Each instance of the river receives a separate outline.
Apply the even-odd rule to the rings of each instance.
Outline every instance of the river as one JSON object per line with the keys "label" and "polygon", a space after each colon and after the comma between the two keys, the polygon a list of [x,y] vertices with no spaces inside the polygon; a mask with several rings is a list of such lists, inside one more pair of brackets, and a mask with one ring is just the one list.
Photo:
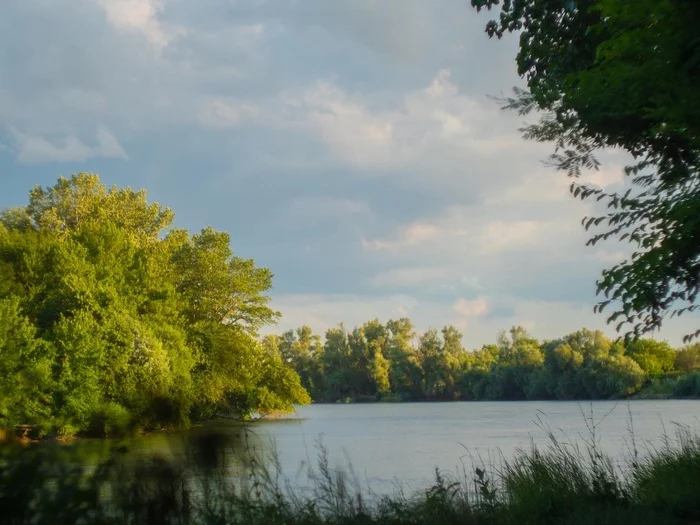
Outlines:
{"label": "river", "polygon": [[[317,463],[319,439],[327,450],[331,467],[351,468],[361,487],[380,493],[393,491],[398,480],[408,491],[424,488],[434,480],[436,467],[446,474],[461,476],[475,466],[497,465],[502,458],[511,459],[518,448],[528,448],[532,442],[546,447],[548,428],[562,441],[581,444],[594,437],[603,451],[620,461],[629,452],[633,436],[642,454],[650,447],[661,445],[664,434],[673,436],[678,425],[685,425],[697,432],[700,427],[700,400],[637,400],[633,401],[557,402],[472,402],[369,404],[323,404],[299,407],[295,413],[283,418],[264,420],[243,426],[239,424],[215,425],[227,434],[236,450],[253,449],[268,457],[275,450],[282,474],[296,485],[307,484],[306,468]],[[139,458],[155,453],[171,457],[181,455],[187,440],[202,433],[201,429],[182,433],[140,436],[129,441],[130,454]],[[86,440],[77,446],[94,452],[104,449],[112,443]]]}

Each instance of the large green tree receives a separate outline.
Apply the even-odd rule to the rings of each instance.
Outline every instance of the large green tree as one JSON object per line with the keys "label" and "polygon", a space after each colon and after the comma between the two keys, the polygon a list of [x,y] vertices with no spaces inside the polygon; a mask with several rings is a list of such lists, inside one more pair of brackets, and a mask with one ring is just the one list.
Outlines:
{"label": "large green tree", "polygon": [[97,175],[83,173],[60,179],[54,187],[32,189],[28,206],[4,210],[0,216],[0,399],[0,425],[29,424],[38,426],[42,432],[72,433],[84,431],[107,432],[130,425],[151,428],[187,425],[192,415],[210,417],[219,414],[240,416],[291,409],[293,403],[309,401],[296,373],[284,365],[280,356],[267,353],[257,338],[259,328],[275,320],[278,314],[268,307],[272,273],[250,261],[233,255],[228,234],[207,228],[196,234],[172,228],[173,212],[147,200],[145,191],[103,187]]}
{"label": "large green tree", "polygon": [[[700,16],[700,1],[688,0],[470,0],[478,10],[500,8],[500,16],[486,25],[488,36],[501,38],[507,31],[521,34],[516,68],[529,87],[506,101],[505,107],[523,113],[540,111],[540,121],[523,129],[525,138],[555,143],[551,163],[574,178],[570,189],[574,195],[607,203],[607,211],[584,219],[584,227],[596,229],[588,244],[612,238],[632,243],[633,252],[628,260],[604,271],[597,290],[604,296],[595,309],[613,308],[609,321],[618,321],[617,329],[636,336],[658,329],[664,318],[695,310],[700,284],[700,97],[700,35],[696,26]],[[597,169],[596,152],[608,148],[621,148],[634,156],[634,162],[625,169],[632,182],[624,193],[608,191],[576,181],[584,169]],[[688,339],[700,335],[700,331],[687,335]]]}

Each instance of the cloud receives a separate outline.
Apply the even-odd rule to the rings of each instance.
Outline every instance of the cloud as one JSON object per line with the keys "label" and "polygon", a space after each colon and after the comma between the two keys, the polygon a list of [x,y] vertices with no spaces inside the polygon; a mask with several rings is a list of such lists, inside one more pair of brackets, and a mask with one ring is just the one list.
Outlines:
{"label": "cloud", "polygon": [[[603,318],[591,315],[596,277],[625,250],[613,242],[589,250],[579,218],[600,210],[568,196],[569,179],[542,165],[551,145],[524,142],[517,131],[522,118],[501,110],[488,96],[522,84],[513,65],[518,35],[491,42],[482,31],[489,14],[477,16],[464,0],[306,0],[302,2],[133,0],[4,0],[0,28],[0,119],[10,132],[0,138],[9,148],[0,152],[4,175],[0,206],[22,204],[32,183],[50,184],[74,161],[100,173],[108,184],[147,188],[151,197],[177,211],[177,225],[195,230],[209,224],[232,233],[234,251],[275,272],[274,303],[285,315],[280,328],[307,322],[318,330],[344,319],[350,325],[375,317],[410,316],[421,329],[453,323],[465,329],[471,345],[494,340],[498,330],[530,320],[539,336],[555,336],[573,327],[603,325]],[[616,190],[624,185],[621,167],[629,161],[615,153],[602,155],[603,170],[590,174],[590,182]],[[680,325],[669,325],[670,338],[697,322],[684,316]],[[461,315],[480,311],[482,298],[487,311],[476,318]],[[105,160],[128,158],[129,164]]]}
{"label": "cloud", "polygon": [[364,249],[377,251],[384,250],[394,253],[396,253],[403,248],[408,247],[416,246],[426,241],[437,238],[442,234],[441,229],[431,224],[418,222],[409,225],[400,233],[398,238],[393,240],[382,240],[378,239],[372,240],[368,240],[363,237],[361,239],[361,244]]}
{"label": "cloud", "polygon": [[460,298],[452,306],[453,310],[462,317],[468,318],[484,316],[488,311],[488,306],[486,300],[483,298],[479,298],[472,300],[468,300]]}
{"label": "cloud", "polygon": [[119,30],[129,31],[142,34],[151,44],[158,48],[162,48],[168,44],[172,37],[165,29],[159,20],[159,15],[164,7],[164,0],[93,0],[104,9],[108,21]]}
{"label": "cloud", "polygon": [[631,255],[631,250],[623,251],[625,250],[617,250],[613,251],[607,250],[598,250],[596,253],[596,258],[604,263],[614,265],[622,262]]}
{"label": "cloud", "polygon": [[570,235],[571,224],[562,223],[553,217],[547,220],[525,218],[508,220],[493,218],[484,207],[463,206],[451,206],[425,222],[413,223],[401,228],[399,232],[393,237],[368,240],[363,237],[360,238],[363,249],[371,251],[384,251],[394,254],[427,254],[434,255],[436,250],[443,254],[448,252],[457,257],[462,257],[466,254],[473,256],[491,256],[526,249],[543,244],[554,239]]}
{"label": "cloud", "polygon": [[114,135],[106,127],[100,127],[95,135],[96,143],[92,146],[87,145],[74,135],[66,135],[62,139],[51,141],[40,136],[29,135],[14,131],[15,147],[18,161],[24,163],[42,163],[57,162],[62,163],[66,162],[83,161],[93,158],[103,158],[128,159],[126,152]]}
{"label": "cloud", "polygon": [[[306,125],[324,141],[339,160],[358,167],[381,169],[397,168],[424,161],[435,148],[449,146],[463,151],[464,158],[470,153],[491,154],[503,145],[503,137],[493,137],[493,127],[487,125],[497,113],[496,108],[488,108],[460,91],[452,80],[449,68],[438,71],[427,87],[407,93],[396,102],[390,103],[391,109],[373,107],[379,103],[361,95],[348,93],[336,85],[324,81],[307,90],[296,101],[291,94],[287,103],[300,106],[305,113]],[[434,168],[440,170],[440,165],[433,164]]]}
{"label": "cloud", "polygon": [[249,122],[262,114],[260,110],[255,104],[249,102],[220,98],[214,98],[201,104],[198,116],[201,124],[207,127],[224,129],[229,128],[233,128]]}
{"label": "cloud", "polygon": [[532,246],[543,240],[553,228],[554,224],[546,221],[524,220],[507,221],[496,220],[486,223],[480,231],[474,235],[473,240],[478,253],[499,253],[511,251],[515,251],[519,248]]}
{"label": "cloud", "polygon": [[370,281],[372,286],[379,288],[414,288],[424,285],[432,285],[444,283],[446,279],[449,279],[449,271],[445,268],[427,266],[423,267],[412,267],[393,269],[379,273],[373,276]]}
{"label": "cloud", "polygon": [[408,173],[417,172],[434,180],[437,175],[454,179],[465,175],[461,169],[455,169],[455,165],[473,162],[475,158],[489,158],[502,152],[504,148],[522,145],[514,127],[509,129],[499,125],[498,108],[485,98],[479,101],[461,91],[452,80],[449,68],[436,72],[426,86],[406,92],[387,101],[381,96],[349,92],[332,81],[319,79],[311,86],[299,89],[287,89],[268,99],[233,99],[217,98],[206,101],[199,111],[199,120],[202,125],[213,128],[233,128],[247,126],[259,126],[287,130],[306,131],[324,143],[336,160],[349,166],[377,173],[408,169]]}

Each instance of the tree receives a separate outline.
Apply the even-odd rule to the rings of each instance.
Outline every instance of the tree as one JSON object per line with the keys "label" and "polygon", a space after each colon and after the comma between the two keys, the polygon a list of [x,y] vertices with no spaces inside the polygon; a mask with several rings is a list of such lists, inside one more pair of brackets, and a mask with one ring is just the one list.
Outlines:
{"label": "tree", "polygon": [[325,380],[326,390],[325,398],[333,400],[343,399],[347,397],[353,397],[357,395],[357,370],[358,365],[351,350],[348,340],[348,335],[345,327],[342,323],[336,328],[332,328],[326,331],[322,360],[323,368],[326,372]]}
{"label": "tree", "polygon": [[641,338],[630,342],[626,345],[625,354],[636,362],[645,373],[649,375],[660,375],[669,372],[673,370],[676,358],[676,352],[665,342],[661,342],[648,338]]}
{"label": "tree", "polygon": [[537,377],[537,372],[542,366],[544,359],[537,340],[531,337],[523,327],[518,326],[510,328],[509,337],[503,331],[499,336],[499,356],[497,364],[489,381],[487,392],[488,397],[511,399],[522,399],[528,397],[541,397],[539,389],[530,391],[529,387]]}
{"label": "tree", "polygon": [[303,326],[295,330],[289,330],[283,333],[281,337],[273,336],[268,336],[262,341],[269,346],[273,344],[283,361],[299,375],[302,384],[313,399],[323,399],[325,388],[321,356],[323,349],[320,335],[314,334],[310,326]]}
{"label": "tree", "polygon": [[419,354],[424,377],[424,394],[426,398],[448,399],[457,397],[457,384],[461,374],[461,362],[460,358],[462,353],[461,335],[457,329],[451,326],[447,326],[442,329],[442,338],[436,330],[427,330],[420,339]]}
{"label": "tree", "polygon": [[422,370],[415,350],[411,344],[416,334],[409,318],[388,321],[386,326],[390,336],[387,348],[387,356],[390,362],[390,383],[393,392],[406,399],[420,399],[422,395],[421,385],[422,381]]}
{"label": "tree", "polygon": [[353,359],[356,364],[356,373],[358,393],[374,396],[388,393],[390,389],[389,376],[389,363],[384,355],[388,341],[386,328],[380,323],[378,319],[374,319],[353,330],[348,339]]}
{"label": "tree", "polygon": [[696,344],[686,346],[678,351],[675,358],[674,367],[678,370],[687,372],[690,371],[700,369],[700,343],[694,343]]}
{"label": "tree", "polygon": [[295,372],[285,367],[278,355],[269,355],[257,340],[257,330],[279,317],[268,305],[272,273],[249,260],[233,256],[228,234],[207,228],[194,235],[170,228],[174,215],[169,209],[147,201],[145,191],[104,187],[95,174],[77,174],[50,187],[31,190],[28,206],[3,211],[0,215],[0,361],[0,425],[34,424],[43,432],[70,434],[77,432],[106,433],[132,424],[146,429],[188,425],[192,416],[207,417],[223,413],[240,417],[291,409],[293,404],[310,401]]}
{"label": "tree", "polygon": [[53,362],[52,357],[53,349],[51,345],[37,340],[36,331],[29,320],[22,314],[19,301],[14,297],[0,299],[0,379],[0,427],[16,424],[22,421],[41,421],[46,424],[51,415],[51,397],[55,387],[51,369]]}
{"label": "tree", "polygon": [[544,346],[544,370],[547,380],[547,390],[549,395],[556,399],[578,399],[585,396],[580,379],[580,370],[584,362],[584,355],[579,351],[574,350],[570,344],[562,341],[556,341]]}
{"label": "tree", "polygon": [[644,372],[635,361],[625,356],[608,355],[603,357],[597,357],[587,362],[581,370],[582,382],[588,393],[588,398],[595,399],[601,399],[619,396],[626,396],[638,391],[643,382]]}
{"label": "tree", "polygon": [[[598,283],[598,293],[605,296],[596,306],[596,312],[614,306],[608,322],[618,321],[617,331],[627,327],[626,335],[637,337],[660,328],[664,318],[696,310],[700,285],[700,98],[700,41],[696,22],[700,17],[700,2],[689,0],[503,0],[499,20],[491,20],[485,28],[489,36],[501,37],[507,32],[520,31],[520,46],[517,58],[518,73],[527,80],[528,90],[516,89],[516,97],[505,100],[505,107],[526,114],[535,110],[544,114],[538,123],[523,128],[525,138],[556,144],[550,163],[574,179],[570,188],[574,196],[607,202],[607,212],[583,219],[586,229],[601,227],[589,240],[590,245],[612,238],[631,243],[634,251],[628,260],[604,271]],[[610,192],[576,181],[583,169],[598,169],[597,150],[619,147],[634,156],[634,163],[625,169],[633,184],[625,193]],[[492,9],[500,0],[472,0],[473,7]],[[700,330],[686,336],[687,340],[700,335]]]}
{"label": "tree", "polygon": [[598,330],[594,331],[584,328],[563,337],[563,341],[570,346],[573,351],[582,355],[584,359],[592,359],[598,357],[606,356],[610,353],[612,346],[611,341],[606,337],[602,331]]}

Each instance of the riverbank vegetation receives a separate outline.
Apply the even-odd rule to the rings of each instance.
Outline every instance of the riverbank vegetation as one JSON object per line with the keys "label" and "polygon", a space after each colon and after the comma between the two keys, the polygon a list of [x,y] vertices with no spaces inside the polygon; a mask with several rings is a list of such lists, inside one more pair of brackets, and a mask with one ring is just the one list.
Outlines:
{"label": "riverbank vegetation", "polygon": [[25,207],[3,210],[0,221],[0,427],[32,437],[83,434],[105,436],[129,431],[187,427],[191,422],[220,417],[246,418],[291,410],[295,404],[323,401],[586,399],[616,398],[636,395],[652,397],[700,396],[700,344],[675,350],[666,343],[647,339],[612,342],[600,331],[581,330],[552,341],[537,341],[519,326],[501,335],[496,343],[470,352],[463,347],[459,330],[451,326],[418,334],[409,320],[370,321],[349,331],[342,325],[327,331],[324,340],[307,327],[261,338],[259,330],[280,317],[269,305],[272,272],[232,253],[229,234],[206,228],[195,234],[172,227],[173,212],[147,200],[144,191],[103,187],[96,175],[80,173],[49,188],[34,188]]}
{"label": "riverbank vegetation", "polygon": [[[550,434],[550,445],[518,451],[514,458],[493,464],[476,463],[464,466],[461,476],[449,476],[437,471],[432,487],[413,493],[398,489],[391,495],[373,495],[355,478],[331,466],[321,442],[315,467],[307,469],[309,483],[302,486],[282,475],[276,463],[251,450],[235,451],[223,435],[204,434],[188,448],[188,461],[177,462],[155,457],[130,463],[123,449],[116,449],[110,459],[90,468],[72,454],[70,447],[48,445],[0,451],[0,515],[4,524],[47,523],[251,524],[343,524],[347,525],[472,524],[563,524],[630,525],[695,523],[700,517],[700,439],[680,426],[676,437],[664,437],[661,447],[648,447],[649,453],[643,454],[632,445],[626,460],[620,463],[601,453],[595,438],[580,447]],[[233,455],[246,462],[245,475],[231,468],[229,460]]]}
{"label": "riverbank vegetation", "polygon": [[232,253],[228,234],[206,228],[195,234],[173,227],[173,211],[146,200],[145,192],[105,187],[94,174],[78,174],[49,188],[35,187],[25,207],[3,210],[0,221],[0,429],[24,424],[35,435],[107,434],[134,428],[156,429],[187,426],[192,419],[204,419],[217,415],[237,417],[291,410],[294,404],[310,401],[296,374],[258,342],[258,329],[280,315],[268,306],[272,272]]}
{"label": "riverbank vegetation", "polygon": [[343,325],[327,331],[323,339],[307,326],[287,331],[280,336],[268,335],[262,341],[268,353],[279,354],[284,362],[298,373],[304,386],[315,401],[426,400],[489,400],[556,399],[563,400],[619,398],[637,395],[649,397],[700,397],[700,343],[676,350],[666,343],[647,338],[611,341],[602,332],[583,329],[554,340],[538,341],[519,326],[501,334],[497,342],[469,352],[462,345],[460,332],[453,326],[418,334],[406,318],[383,323],[375,319],[348,331]]}

